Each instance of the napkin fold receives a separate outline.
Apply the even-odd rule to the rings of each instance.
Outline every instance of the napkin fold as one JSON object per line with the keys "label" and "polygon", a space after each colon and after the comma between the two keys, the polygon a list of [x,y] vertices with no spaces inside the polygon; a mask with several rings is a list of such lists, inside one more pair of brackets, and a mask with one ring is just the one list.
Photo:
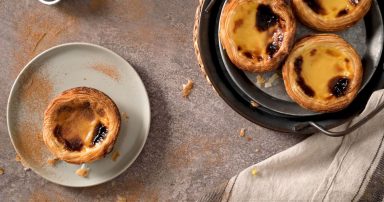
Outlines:
{"label": "napkin fold", "polygon": [[[282,201],[293,200],[330,201],[383,201],[384,195],[384,122],[384,112],[383,110],[367,123],[353,132],[343,137],[330,137],[320,133],[313,135],[300,143],[288,149],[246,169],[230,179],[227,183],[218,187],[202,197],[199,201]],[[373,93],[364,111],[350,122],[335,129],[340,131],[357,122],[378,106],[384,99],[384,89]]]}

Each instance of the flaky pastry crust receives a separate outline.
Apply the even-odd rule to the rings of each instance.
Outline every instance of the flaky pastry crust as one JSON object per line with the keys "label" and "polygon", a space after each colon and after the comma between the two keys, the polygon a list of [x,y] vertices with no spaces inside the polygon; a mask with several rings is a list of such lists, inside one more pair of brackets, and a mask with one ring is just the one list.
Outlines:
{"label": "flaky pastry crust", "polygon": [[[102,158],[112,150],[119,133],[121,120],[119,111],[112,99],[100,91],[92,88],[84,87],[78,87],[65,91],[51,101],[45,112],[43,128],[43,139],[50,152],[58,158],[67,162],[75,164],[88,163]],[[103,128],[103,136],[95,136]],[[81,134],[82,131],[89,131],[89,134]]]}
{"label": "flaky pastry crust", "polygon": [[[335,112],[343,109],[349,105],[357,95],[361,85],[363,71],[360,57],[353,47],[339,36],[332,34],[319,34],[306,37],[297,42],[292,50],[285,63],[282,70],[285,87],[288,94],[294,101],[304,108],[317,112]],[[339,50],[343,55],[343,60],[347,61],[348,63],[343,71],[348,71],[348,85],[345,89],[345,92],[339,91],[340,95],[329,93],[328,97],[318,98],[314,95],[310,96],[308,92],[300,84],[300,82],[309,82],[301,80],[297,72],[303,71],[300,66],[309,59],[303,58],[306,52],[314,55],[309,57],[315,57],[310,60],[316,61],[316,56],[316,51],[312,51],[312,54],[309,50],[316,50],[329,47],[330,50]],[[324,67],[324,70],[313,70],[313,78],[320,77],[320,74],[326,74],[331,70]],[[317,61],[321,61],[324,62],[325,58],[320,58]],[[317,85],[330,85],[325,83],[320,83]],[[311,65],[307,66],[307,68],[311,71]],[[306,71],[308,75],[308,69]]]}
{"label": "flaky pastry crust", "polygon": [[[372,4],[372,0],[348,0],[350,4],[349,8],[337,11],[336,16],[326,17],[324,13],[325,11],[321,7],[321,1],[315,0],[292,0],[292,6],[295,13],[302,23],[316,30],[326,32],[331,32],[340,31],[348,28],[354,25],[367,14]],[[339,0],[332,0],[335,1],[341,1]]]}

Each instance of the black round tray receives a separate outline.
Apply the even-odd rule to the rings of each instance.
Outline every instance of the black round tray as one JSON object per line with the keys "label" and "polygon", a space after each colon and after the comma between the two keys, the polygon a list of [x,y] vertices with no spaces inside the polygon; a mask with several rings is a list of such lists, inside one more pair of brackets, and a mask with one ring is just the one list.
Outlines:
{"label": "black round tray", "polygon": [[[310,134],[318,131],[318,128],[311,126],[316,125],[328,129],[338,126],[352,118],[363,110],[371,94],[375,91],[384,87],[383,57],[380,58],[380,62],[369,82],[350,106],[342,111],[336,113],[313,115],[315,116],[287,116],[269,109],[262,106],[252,107],[250,103],[252,101],[236,83],[232,79],[220,56],[220,52],[217,36],[217,25],[223,0],[207,0],[201,2],[201,10],[197,12],[198,24],[195,35],[200,59],[206,75],[219,95],[223,98],[225,102],[241,115],[251,121],[263,127],[282,132],[300,134]],[[384,2],[378,1],[381,12],[383,10]]]}

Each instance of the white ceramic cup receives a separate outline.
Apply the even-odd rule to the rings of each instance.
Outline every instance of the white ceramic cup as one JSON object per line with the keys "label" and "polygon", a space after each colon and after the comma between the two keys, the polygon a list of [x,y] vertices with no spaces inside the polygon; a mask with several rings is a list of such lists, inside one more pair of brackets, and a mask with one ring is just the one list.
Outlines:
{"label": "white ceramic cup", "polygon": [[38,0],[42,3],[48,5],[52,5],[56,4],[62,0]]}

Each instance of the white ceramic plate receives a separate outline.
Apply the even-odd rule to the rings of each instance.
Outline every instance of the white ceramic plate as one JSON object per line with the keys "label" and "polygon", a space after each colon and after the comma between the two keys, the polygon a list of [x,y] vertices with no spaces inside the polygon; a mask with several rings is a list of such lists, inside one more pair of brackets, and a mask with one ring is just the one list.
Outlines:
{"label": "white ceramic plate", "polygon": [[[32,170],[44,178],[52,182],[66,186],[77,187],[83,187],[95,185],[111,180],[126,170],[134,161],[142,150],[147,138],[150,126],[150,107],[147,92],[139,76],[129,63],[110,50],[99,46],[85,43],[70,43],[51,48],[40,54],[29,62],[17,78],[13,86],[8,100],[7,121],[10,137],[17,152]],[[66,163],[61,161],[54,166],[48,164],[46,160],[52,158],[42,140],[41,133],[43,113],[50,100],[64,90],[81,86],[92,87],[102,91],[112,98],[118,107],[122,116],[121,130],[113,151],[104,158],[87,165],[90,169],[90,175],[86,178],[78,176],[74,173],[81,166]],[[111,157],[116,150],[121,154],[114,162]]]}

